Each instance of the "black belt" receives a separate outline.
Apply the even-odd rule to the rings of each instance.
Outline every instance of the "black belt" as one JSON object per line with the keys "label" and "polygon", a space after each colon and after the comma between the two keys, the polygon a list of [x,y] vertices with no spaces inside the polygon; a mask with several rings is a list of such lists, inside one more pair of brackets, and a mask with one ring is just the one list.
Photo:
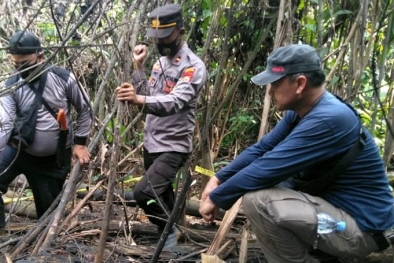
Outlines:
{"label": "black belt", "polygon": [[378,252],[382,251],[390,247],[391,244],[390,243],[389,239],[385,236],[384,232],[380,232],[378,233],[369,233],[369,234],[373,239],[377,245],[378,247],[378,251],[375,252]]}

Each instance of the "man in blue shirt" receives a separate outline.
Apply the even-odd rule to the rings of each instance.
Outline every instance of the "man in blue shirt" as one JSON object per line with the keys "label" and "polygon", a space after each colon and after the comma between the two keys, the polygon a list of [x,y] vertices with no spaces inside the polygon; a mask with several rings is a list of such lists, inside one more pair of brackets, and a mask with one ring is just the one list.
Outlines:
{"label": "man in blue shirt", "polygon": [[[296,190],[300,182],[310,182],[326,172],[345,155],[360,138],[360,121],[352,108],[324,89],[325,74],[321,67],[321,61],[315,49],[308,45],[294,44],[278,48],[268,58],[266,70],[252,78],[253,83],[263,86],[271,83],[270,93],[278,109],[288,111],[275,128],[258,142],[246,149],[232,162],[216,174],[209,182],[203,192],[199,211],[207,221],[213,221],[216,217],[219,208],[229,209],[239,198],[243,197],[243,209],[249,220],[266,257],[269,262],[320,262],[309,254],[309,250],[316,249],[341,258],[358,258],[386,248],[390,245],[383,232],[394,225],[393,197],[390,192],[383,162],[371,135],[365,130],[365,143],[355,159],[341,174],[335,176],[332,183],[314,195]],[[346,222],[345,232],[317,235],[317,215],[320,211],[326,213],[335,218]]]}

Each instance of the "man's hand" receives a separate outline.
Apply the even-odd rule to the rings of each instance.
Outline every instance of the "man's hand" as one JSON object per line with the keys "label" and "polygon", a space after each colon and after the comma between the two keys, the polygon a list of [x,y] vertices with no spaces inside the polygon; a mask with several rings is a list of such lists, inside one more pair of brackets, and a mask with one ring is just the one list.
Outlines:
{"label": "man's hand", "polygon": [[205,199],[201,201],[199,209],[199,212],[204,219],[208,222],[211,222],[215,220],[218,214],[220,208],[214,203],[213,203],[209,197],[208,195]]}
{"label": "man's hand", "polygon": [[84,145],[74,145],[73,150],[73,157],[74,161],[77,160],[82,164],[80,165],[89,163],[91,156],[89,152],[87,147]]}
{"label": "man's hand", "polygon": [[221,181],[215,176],[213,176],[208,182],[203,192],[202,193],[201,197],[201,201],[205,201],[205,200],[214,189],[218,187],[221,183]]}
{"label": "man's hand", "polygon": [[143,63],[146,58],[148,53],[147,46],[142,44],[136,45],[133,51],[133,55],[135,62],[136,60],[135,66],[136,70],[144,68],[142,67]]}
{"label": "man's hand", "polygon": [[125,82],[127,83],[122,83],[120,87],[117,87],[115,91],[117,92],[117,97],[119,101],[128,101],[132,103],[137,100],[137,94],[136,94],[134,86],[132,84]]}
{"label": "man's hand", "polygon": [[200,213],[205,220],[209,222],[212,222],[217,216],[220,208],[215,204],[213,203],[209,197],[209,194],[222,183],[220,181],[216,176],[213,176],[208,182],[202,194],[201,199],[199,210]]}
{"label": "man's hand", "polygon": [[122,83],[121,86],[116,88],[115,91],[116,93],[117,91],[117,97],[119,101],[127,101],[133,104],[138,105],[143,105],[145,102],[145,96],[137,95],[134,87],[132,84],[125,82],[126,83]]}

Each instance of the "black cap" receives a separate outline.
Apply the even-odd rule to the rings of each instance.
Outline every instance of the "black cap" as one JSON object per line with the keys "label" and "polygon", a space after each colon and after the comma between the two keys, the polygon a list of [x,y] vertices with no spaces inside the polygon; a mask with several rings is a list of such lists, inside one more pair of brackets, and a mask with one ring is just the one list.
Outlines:
{"label": "black cap", "polygon": [[292,44],[285,46],[281,47],[273,51],[269,56],[267,62],[267,66],[266,70],[259,74],[255,76],[251,79],[255,84],[260,85],[266,85],[270,83],[274,82],[287,75],[292,74],[309,72],[321,70],[321,60],[314,47],[304,44]]}
{"label": "black cap", "polygon": [[147,32],[146,36],[148,37],[163,38],[168,37],[173,31],[176,26],[183,26],[182,13],[182,7],[178,4],[169,4],[158,7],[151,12],[149,16],[151,23],[150,27]]}
{"label": "black cap", "polygon": [[40,41],[35,35],[30,32],[25,30],[26,31],[17,31],[17,32],[13,34],[9,41],[9,51],[11,54],[15,54],[26,55],[36,53],[42,51],[42,47]]}

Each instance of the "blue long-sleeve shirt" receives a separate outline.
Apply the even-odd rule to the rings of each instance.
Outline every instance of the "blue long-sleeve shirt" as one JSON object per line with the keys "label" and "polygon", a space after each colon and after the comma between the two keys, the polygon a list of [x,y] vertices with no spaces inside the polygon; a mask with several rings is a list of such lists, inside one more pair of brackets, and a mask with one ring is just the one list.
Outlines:
{"label": "blue long-sleeve shirt", "polygon": [[[235,201],[247,192],[271,187],[293,177],[309,173],[338,157],[346,153],[359,137],[359,122],[353,111],[330,93],[326,92],[307,115],[302,118],[289,135],[289,128],[298,116],[295,112],[289,111],[270,133],[265,136],[257,143],[246,149],[232,162],[218,172],[215,176],[223,183],[210,194],[210,199],[223,209],[229,209]],[[394,225],[394,216],[393,201],[383,163],[376,144],[368,132],[366,144],[354,162],[342,175],[338,176],[334,183],[321,197],[333,205],[349,213],[356,221],[362,231],[380,231],[388,229]]]}

